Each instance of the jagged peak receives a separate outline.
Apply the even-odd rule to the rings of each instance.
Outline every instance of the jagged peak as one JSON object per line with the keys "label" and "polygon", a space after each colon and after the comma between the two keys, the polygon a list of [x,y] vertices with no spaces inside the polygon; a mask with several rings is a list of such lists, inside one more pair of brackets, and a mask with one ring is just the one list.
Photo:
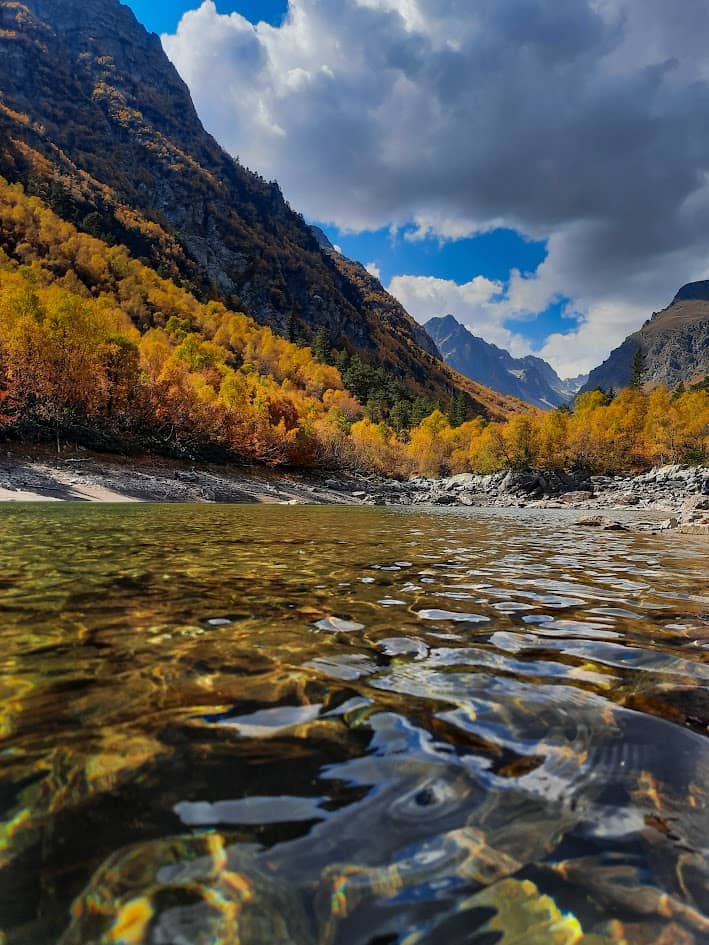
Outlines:
{"label": "jagged peak", "polygon": [[471,329],[451,314],[430,318],[424,327],[433,338],[447,362],[461,373],[502,393],[518,397],[543,409],[549,409],[568,401],[579,390],[571,381],[562,381],[551,365],[543,359],[534,355],[516,358],[508,351],[474,334]]}
{"label": "jagged peak", "polygon": [[481,342],[486,345],[492,344],[474,334],[470,327],[461,322],[452,314],[447,314],[433,317],[424,324],[425,330],[436,330],[443,329],[447,331],[460,333],[476,341]]}
{"label": "jagged peak", "polygon": [[672,304],[684,301],[709,301],[709,280],[703,280],[689,283],[680,288],[673,301]]}

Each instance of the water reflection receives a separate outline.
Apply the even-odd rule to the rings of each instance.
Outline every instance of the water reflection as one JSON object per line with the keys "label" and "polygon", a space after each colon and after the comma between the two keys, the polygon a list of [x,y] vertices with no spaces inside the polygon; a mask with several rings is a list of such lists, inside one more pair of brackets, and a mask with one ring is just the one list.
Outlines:
{"label": "water reflection", "polygon": [[709,941],[706,792],[709,781],[706,551],[699,540],[575,530],[572,513],[406,513],[378,510],[219,507],[25,508],[0,509],[2,642],[0,657],[0,941],[17,944],[244,945],[612,945],[691,945]]}

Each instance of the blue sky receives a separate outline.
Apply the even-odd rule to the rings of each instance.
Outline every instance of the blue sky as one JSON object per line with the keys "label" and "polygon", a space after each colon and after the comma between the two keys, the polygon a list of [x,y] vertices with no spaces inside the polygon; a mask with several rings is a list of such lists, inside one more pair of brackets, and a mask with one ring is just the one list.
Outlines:
{"label": "blue sky", "polygon": [[388,229],[358,234],[347,234],[332,226],[324,226],[325,230],[332,242],[340,246],[346,255],[366,263],[373,262],[381,269],[383,282],[388,283],[396,274],[427,275],[463,282],[480,273],[495,281],[506,281],[512,266],[526,273],[534,272],[546,256],[545,243],[526,240],[513,230],[499,229],[472,238],[441,242],[438,238],[412,239],[409,231],[398,232],[393,237]]}
{"label": "blue sky", "polygon": [[[442,241],[433,236],[420,239],[411,239],[411,227],[392,234],[388,228],[355,234],[342,232],[335,226],[318,223],[330,239],[347,256],[372,267],[386,287],[398,275],[432,277],[462,284],[479,275],[507,287],[512,269],[531,276],[547,257],[546,242],[527,240],[514,230],[501,228],[470,238]],[[564,310],[567,299],[555,301],[532,319],[509,317],[505,326],[528,340],[537,352],[551,333],[566,330],[577,321],[564,316]],[[450,313],[442,311],[430,313],[442,315]],[[462,317],[462,312],[450,312]]]}
{"label": "blue sky", "polygon": [[[199,6],[198,0],[122,0],[132,8],[138,18],[150,31],[158,33],[173,32],[184,12]],[[281,22],[287,8],[287,0],[238,0],[234,3],[227,0],[216,0],[217,9],[221,13],[237,12],[253,22],[264,21],[277,25]]]}

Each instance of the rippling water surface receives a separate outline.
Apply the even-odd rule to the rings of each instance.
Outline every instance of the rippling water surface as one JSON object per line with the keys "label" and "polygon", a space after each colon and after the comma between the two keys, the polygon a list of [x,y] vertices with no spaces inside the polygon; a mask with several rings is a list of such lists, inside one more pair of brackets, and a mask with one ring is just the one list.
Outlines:
{"label": "rippling water surface", "polygon": [[267,507],[65,506],[0,508],[0,942],[21,945],[222,945],[687,945],[709,941],[707,848],[709,595],[706,546],[700,539],[591,532],[573,526],[574,513],[415,512]]}

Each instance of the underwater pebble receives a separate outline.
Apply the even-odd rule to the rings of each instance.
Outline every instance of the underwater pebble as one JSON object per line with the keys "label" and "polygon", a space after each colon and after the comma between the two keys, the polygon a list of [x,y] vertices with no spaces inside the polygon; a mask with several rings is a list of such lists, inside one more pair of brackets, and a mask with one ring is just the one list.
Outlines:
{"label": "underwater pebble", "polygon": [[221,720],[217,725],[236,729],[241,736],[253,738],[268,738],[294,727],[313,721],[318,717],[323,706],[319,703],[314,705],[284,706],[261,710],[249,715],[239,716]]}
{"label": "underwater pebble", "polygon": [[379,641],[379,646],[386,655],[392,656],[407,655],[411,654],[419,658],[424,658],[428,655],[429,649],[427,645],[422,641],[406,637],[399,637],[397,638],[389,638]]}
{"label": "underwater pebble", "polygon": [[361,630],[365,628],[363,624],[358,623],[346,620],[336,617],[329,617],[319,621],[314,625],[317,629],[330,632],[353,632]]}

